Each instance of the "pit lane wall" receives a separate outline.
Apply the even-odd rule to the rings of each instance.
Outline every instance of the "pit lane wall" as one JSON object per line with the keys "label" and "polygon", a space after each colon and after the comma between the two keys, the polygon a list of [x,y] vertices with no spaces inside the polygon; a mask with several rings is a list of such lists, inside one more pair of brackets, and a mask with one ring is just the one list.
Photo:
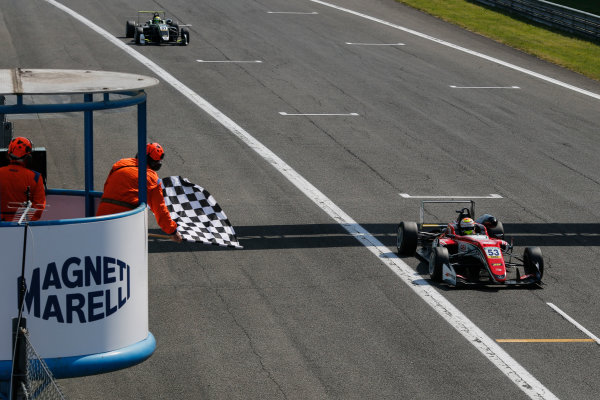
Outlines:
{"label": "pit lane wall", "polygon": [[[56,377],[70,377],[105,372],[137,364],[150,356],[155,349],[155,341],[148,328],[147,208],[142,206],[129,212],[103,217],[82,218],[32,222],[28,229],[25,273],[27,288],[23,314],[26,320],[31,342],[41,357],[45,359]],[[9,379],[12,356],[12,319],[17,317],[18,301],[17,282],[22,266],[24,227],[9,223],[0,223],[0,247],[2,254],[2,266],[0,273],[0,381]],[[49,199],[49,204],[59,204]]]}

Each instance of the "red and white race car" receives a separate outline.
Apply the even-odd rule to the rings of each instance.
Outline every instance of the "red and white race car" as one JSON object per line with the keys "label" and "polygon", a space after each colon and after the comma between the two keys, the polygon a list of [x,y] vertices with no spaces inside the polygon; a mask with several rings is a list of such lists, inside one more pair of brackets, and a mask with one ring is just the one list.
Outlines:
{"label": "red and white race car", "polygon": [[513,246],[504,240],[503,224],[491,215],[485,214],[473,221],[474,231],[467,234],[461,230],[460,222],[467,218],[474,218],[474,201],[469,201],[471,207],[457,210],[458,218],[446,224],[424,224],[425,205],[429,203],[466,203],[463,201],[423,201],[421,205],[420,222],[400,222],[397,231],[397,244],[398,254],[402,256],[411,256],[416,255],[429,263],[429,273],[432,280],[455,286],[462,284],[525,285],[540,285],[545,267],[540,247],[525,247],[522,257],[513,256]]}

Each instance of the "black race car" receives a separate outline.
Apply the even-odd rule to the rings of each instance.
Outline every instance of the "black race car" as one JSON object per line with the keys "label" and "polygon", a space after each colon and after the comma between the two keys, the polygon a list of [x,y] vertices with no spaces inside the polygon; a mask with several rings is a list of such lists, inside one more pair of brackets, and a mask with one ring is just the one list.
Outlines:
{"label": "black race car", "polygon": [[[180,24],[171,19],[166,19],[164,11],[138,11],[138,22],[130,20],[126,22],[126,38],[134,38],[135,44],[175,44],[184,46],[188,44],[190,39],[189,31],[186,27],[191,26]],[[151,19],[143,23],[139,21],[148,15],[152,15]]]}

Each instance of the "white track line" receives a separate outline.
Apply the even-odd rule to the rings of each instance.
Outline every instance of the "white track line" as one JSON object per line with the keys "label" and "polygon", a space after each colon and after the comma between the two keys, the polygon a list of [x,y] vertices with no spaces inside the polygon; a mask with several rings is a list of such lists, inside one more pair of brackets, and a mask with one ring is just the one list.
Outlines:
{"label": "white track line", "polygon": [[379,19],[374,17],[329,3],[319,0],[308,0],[316,3],[363,18],[400,30],[405,32],[443,45],[472,55],[492,62],[523,73],[554,84],[596,99],[600,99],[600,94],[585,90],[539,73],[526,69],[504,61],[451,43],[417,31]]}
{"label": "white track line", "polygon": [[344,44],[349,45],[368,46],[403,46],[406,44],[402,43],[361,43],[347,42]]}
{"label": "white track line", "polygon": [[54,0],[45,0],[78,20],[108,40],[140,62],[220,123],[239,139],[259,154],[263,159],[274,167],[302,192],[368,249],[464,337],[532,399],[555,399],[557,398],[497,344],[429,284],[407,264],[398,257],[316,188],[281,159],[232,120],[155,63],[89,20]]}
{"label": "white track line", "polygon": [[317,12],[296,12],[278,11],[269,11],[266,13],[271,14],[286,14],[305,15],[315,15],[319,13]]}
{"label": "white track line", "polygon": [[459,86],[451,85],[448,87],[458,89],[520,89],[520,87],[518,86],[507,86],[503,87],[493,86],[485,86],[473,87]]}
{"label": "white track line", "polygon": [[410,195],[406,193],[400,193],[399,195],[404,198],[421,198],[428,199],[426,198],[437,199],[500,199],[504,197],[498,194],[491,194],[487,196],[429,196],[425,195],[421,196],[417,195]]}
{"label": "white track line", "polygon": [[560,309],[555,305],[552,303],[545,303],[549,306],[562,316],[565,319],[572,324],[581,331],[596,342],[598,344],[600,344],[600,338],[594,335],[588,330]]}
{"label": "white track line", "polygon": [[280,115],[285,116],[357,116],[360,114],[356,113],[295,113],[279,112]]}
{"label": "white track line", "polygon": [[264,61],[256,60],[196,60],[196,62],[203,63],[261,63]]}

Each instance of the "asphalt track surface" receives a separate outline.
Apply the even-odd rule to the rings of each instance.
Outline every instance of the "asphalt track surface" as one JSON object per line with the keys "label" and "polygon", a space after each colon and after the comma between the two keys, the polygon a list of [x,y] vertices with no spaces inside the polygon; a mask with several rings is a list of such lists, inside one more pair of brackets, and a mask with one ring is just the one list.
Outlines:
{"label": "asphalt track surface", "polygon": [[[340,9],[314,1],[118,1],[88,2],[60,1],[160,67],[244,130],[392,252],[397,222],[417,219],[420,196],[476,196],[477,213],[492,213],[500,219],[516,247],[541,246],[546,264],[543,289],[480,288],[460,290],[429,286],[425,266],[414,259],[393,260],[414,269],[416,281],[440,294],[490,339],[590,339],[588,335],[549,306],[550,302],[595,336],[600,334],[597,285],[600,230],[598,137],[600,84],[387,0],[332,0]],[[353,236],[325,206],[314,201],[246,142],[160,77],[161,84],[148,90],[148,137],[163,144],[168,152],[161,176],[182,175],[210,190],[227,213],[245,250],[226,250],[200,245],[149,241],[150,330],[157,339],[157,351],[144,363],[122,371],[60,382],[69,398],[102,399],[397,399],[513,399],[528,398],[595,399],[600,394],[598,344],[592,341],[497,343],[545,392],[533,396],[529,380],[518,384],[443,318],[389,267],[389,253],[377,256],[372,243]],[[156,76],[154,71],[53,4],[40,0],[25,1],[0,0],[0,68],[60,68],[112,70]],[[71,115],[14,119],[16,134],[28,136],[48,150],[48,187],[82,188],[82,120]],[[106,112],[96,118],[95,185],[100,188],[113,161],[135,153],[135,112]],[[125,22],[142,9],[160,9],[191,26],[191,43],[188,47],[134,46],[125,36]],[[536,76],[452,47],[449,43],[542,75]],[[454,216],[453,209],[434,209],[428,217],[445,221]],[[572,88],[542,78],[548,76]],[[160,232],[151,220],[151,232]]]}

